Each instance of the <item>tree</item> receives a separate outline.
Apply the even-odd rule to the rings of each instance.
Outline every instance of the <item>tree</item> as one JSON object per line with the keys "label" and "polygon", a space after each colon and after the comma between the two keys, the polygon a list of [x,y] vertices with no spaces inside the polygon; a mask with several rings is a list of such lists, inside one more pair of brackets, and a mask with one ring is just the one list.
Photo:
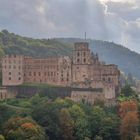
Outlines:
{"label": "tree", "polygon": [[106,116],[102,118],[101,123],[100,132],[99,130],[100,137],[101,135],[103,139],[106,140],[112,140],[119,139],[119,135],[120,137],[119,132],[120,120],[117,115],[113,114],[107,114]]}
{"label": "tree", "polygon": [[0,135],[0,140],[5,140],[4,136],[2,135]]}
{"label": "tree", "polygon": [[121,89],[121,94],[125,96],[126,97],[132,96],[136,96],[135,90],[134,92],[130,85],[126,85],[125,87]]}
{"label": "tree", "polygon": [[51,140],[57,140],[62,139],[61,132],[60,134],[59,118],[59,113],[61,109],[66,107],[67,106],[67,102],[66,104],[65,101],[66,100],[58,99],[52,102],[45,102],[39,105],[35,108],[34,109],[32,115],[32,117],[36,120],[38,124],[44,127],[45,129],[46,134],[48,135]]}
{"label": "tree", "polygon": [[92,109],[89,119],[90,125],[90,129],[92,134],[92,138],[96,137],[94,136],[99,136],[100,129],[102,125],[101,122],[102,124],[102,118],[106,117],[105,116],[105,111],[103,110],[104,109],[98,106],[96,106]]}
{"label": "tree", "polygon": [[138,125],[139,121],[138,117],[137,112],[135,112],[131,111],[127,113],[123,119],[121,125],[120,131],[121,135],[121,139],[124,140],[134,140],[135,136],[137,136],[138,132]]}
{"label": "tree", "polygon": [[84,140],[86,138],[90,138],[91,134],[88,121],[87,117],[85,113],[81,107],[77,105],[73,105],[69,110],[70,110],[70,113],[74,121],[75,129],[75,136],[77,140]]}
{"label": "tree", "polygon": [[99,136],[97,136],[96,135],[95,140],[103,140],[103,138]]}
{"label": "tree", "polygon": [[136,101],[132,100],[128,101],[125,101],[120,103],[119,110],[119,114],[122,120],[120,128],[120,131],[122,140],[133,140],[138,133],[139,118],[138,117],[138,105]]}
{"label": "tree", "polygon": [[34,121],[30,118],[12,117],[14,118],[9,119],[7,123],[5,124],[4,131],[5,136],[7,140],[45,140],[45,133],[43,129]]}
{"label": "tree", "polygon": [[119,106],[119,114],[121,118],[124,118],[127,113],[131,111],[132,112],[138,112],[138,105],[136,101],[132,100],[128,101],[125,101],[120,103]]}
{"label": "tree", "polygon": [[15,115],[15,111],[14,111],[8,107],[4,105],[0,105],[0,133],[2,130],[3,125],[14,113]]}
{"label": "tree", "polygon": [[59,122],[61,130],[62,135],[64,139],[65,140],[74,140],[74,135],[73,137],[74,133],[74,122],[69,112],[69,110],[64,108],[63,110],[62,108],[59,114]]}
{"label": "tree", "polygon": [[131,73],[128,73],[127,79],[127,83],[132,86],[136,85],[135,84],[135,81]]}

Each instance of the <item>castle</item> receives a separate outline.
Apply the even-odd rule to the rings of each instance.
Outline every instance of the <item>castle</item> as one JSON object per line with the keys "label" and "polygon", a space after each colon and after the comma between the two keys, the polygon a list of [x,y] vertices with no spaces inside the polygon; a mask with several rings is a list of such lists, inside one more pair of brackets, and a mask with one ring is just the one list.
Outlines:
{"label": "castle", "polygon": [[117,66],[113,64],[109,65],[99,61],[98,54],[94,54],[94,53],[90,51],[88,42],[79,42],[74,44],[74,48],[72,58],[67,56],[46,58],[46,59],[35,58],[19,55],[5,55],[2,59],[2,82],[3,86],[15,86],[20,85],[26,83],[43,83],[60,86],[71,87],[73,88],[71,95],[72,100],[76,101],[85,100],[85,101],[93,104],[97,99],[115,99],[117,93],[119,89],[119,78],[120,72],[117,67]]}

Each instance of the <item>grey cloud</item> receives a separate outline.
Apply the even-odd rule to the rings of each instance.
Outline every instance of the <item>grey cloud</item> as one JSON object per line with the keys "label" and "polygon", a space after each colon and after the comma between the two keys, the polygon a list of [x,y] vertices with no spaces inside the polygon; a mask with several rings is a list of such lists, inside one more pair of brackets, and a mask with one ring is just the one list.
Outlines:
{"label": "grey cloud", "polygon": [[140,3],[138,0],[136,3],[132,3],[128,2],[125,3],[121,2],[108,2],[107,4],[108,8],[108,12],[112,13],[116,13],[117,14],[124,19],[128,21],[132,21],[135,20],[140,17]]}
{"label": "grey cloud", "polygon": [[133,21],[129,22],[126,28],[126,33],[130,35],[131,37],[139,40],[140,38],[139,39],[140,35],[140,18],[135,21]]}
{"label": "grey cloud", "polygon": [[[27,36],[40,38],[55,37],[84,37],[84,32],[86,31],[89,38],[114,41],[114,42],[121,43],[134,50],[140,50],[138,47],[140,31],[139,21],[140,15],[140,0],[135,0],[135,4],[125,3],[116,3],[110,2],[106,4],[102,4],[97,0],[0,0],[0,30],[5,28],[12,32],[23,35]],[[126,39],[128,43],[124,43],[124,39]]]}

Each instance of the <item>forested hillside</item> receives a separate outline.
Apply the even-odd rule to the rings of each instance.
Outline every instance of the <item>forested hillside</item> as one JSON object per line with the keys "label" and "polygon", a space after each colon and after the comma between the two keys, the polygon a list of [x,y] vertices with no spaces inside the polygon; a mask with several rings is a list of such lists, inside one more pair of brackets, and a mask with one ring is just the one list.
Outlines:
{"label": "forested hillside", "polygon": [[[73,43],[79,41],[85,41],[81,39],[66,38],[48,39],[35,39],[24,37],[10,33],[6,30],[4,30],[0,32],[0,55],[7,54],[20,54],[37,57],[42,57],[66,55],[71,55],[71,51],[73,48]],[[90,48],[91,48],[93,52],[98,53],[101,60],[106,62],[108,63],[112,63],[118,65],[120,69],[126,73],[131,73],[136,77],[140,79],[140,54],[139,54],[128,49],[120,45],[114,44],[116,43],[111,42],[96,40],[87,40],[90,44]]]}
{"label": "forested hillside", "polygon": [[68,50],[72,49],[72,47],[66,44],[61,42],[61,41],[54,39],[35,39],[24,37],[19,36],[12,33],[10,33],[6,30],[2,30],[4,31],[0,32],[0,53],[3,54],[3,53],[8,54],[20,54],[37,57],[45,57],[59,55],[65,55],[69,54],[70,51]]}

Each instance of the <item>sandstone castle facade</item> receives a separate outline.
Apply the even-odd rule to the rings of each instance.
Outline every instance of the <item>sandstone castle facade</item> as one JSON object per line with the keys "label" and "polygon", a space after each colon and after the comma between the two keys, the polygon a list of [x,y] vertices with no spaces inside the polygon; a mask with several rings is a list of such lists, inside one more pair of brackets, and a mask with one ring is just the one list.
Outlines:
{"label": "sandstone castle facade", "polygon": [[84,100],[91,103],[94,103],[95,99],[99,98],[108,99],[114,99],[119,89],[119,78],[120,72],[115,64],[110,64],[112,65],[107,65],[99,61],[98,55],[91,52],[89,48],[89,44],[86,42],[80,42],[76,43],[75,42],[72,58],[66,56],[58,57],[54,57],[43,59],[28,57],[20,55],[5,55],[2,59],[2,82],[3,86],[15,86],[20,85],[26,83],[43,83],[60,86],[71,87],[73,89],[71,94],[71,98],[75,101]]}

